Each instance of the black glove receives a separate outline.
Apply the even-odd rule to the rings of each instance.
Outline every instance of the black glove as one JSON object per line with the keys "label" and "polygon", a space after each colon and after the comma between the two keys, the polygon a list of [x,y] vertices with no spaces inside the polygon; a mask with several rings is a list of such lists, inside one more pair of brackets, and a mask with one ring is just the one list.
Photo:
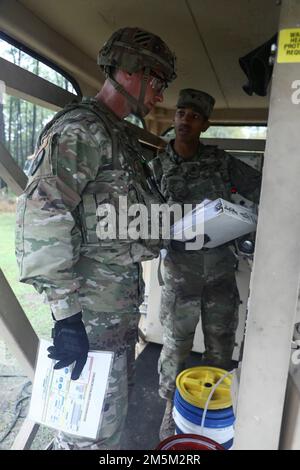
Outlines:
{"label": "black glove", "polygon": [[83,369],[86,362],[89,349],[89,343],[84,324],[82,321],[82,314],[78,313],[68,318],[62,320],[56,321],[54,328],[52,331],[53,343],[54,345],[47,349],[49,353],[48,358],[59,361],[55,364],[54,369],[60,369],[66,367],[75,362],[75,365],[71,375],[71,380],[77,380],[79,377]]}
{"label": "black glove", "polygon": [[173,240],[170,241],[170,246],[174,251],[178,251],[183,252],[185,251],[185,241]]}

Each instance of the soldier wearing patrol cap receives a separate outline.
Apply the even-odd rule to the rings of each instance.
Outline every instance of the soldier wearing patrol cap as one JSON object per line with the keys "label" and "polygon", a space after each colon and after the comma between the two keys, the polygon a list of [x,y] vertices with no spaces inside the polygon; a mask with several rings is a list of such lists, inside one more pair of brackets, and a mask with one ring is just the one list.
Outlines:
{"label": "soldier wearing patrol cap", "polygon": [[[203,364],[229,369],[235,342],[235,333],[238,323],[239,295],[235,278],[235,270],[236,260],[229,243],[212,249],[186,250],[185,243],[172,240],[164,261],[164,286],[162,292],[160,319],[163,326],[163,345],[158,366],[160,380],[159,389],[160,396],[167,400],[165,413],[160,431],[160,438],[163,439],[174,432],[174,423],[172,417],[172,399],[175,388],[175,380],[178,373],[184,369],[184,363],[193,345],[195,330],[201,316],[205,347],[203,358]],[[259,172],[214,146],[202,144],[199,140],[200,135],[209,127],[209,118],[213,110],[215,99],[207,93],[189,88],[180,91],[174,120],[176,137],[153,161],[152,165],[160,188],[168,203],[196,204],[207,198],[211,200],[222,198],[230,201],[232,188],[253,201],[258,202],[261,177]]]}
{"label": "soldier wearing patrol cap", "polygon": [[179,93],[177,104],[177,108],[190,108],[199,113],[207,122],[214,108],[215,100],[212,96],[207,93],[203,91],[191,89],[182,89]]}
{"label": "soldier wearing patrol cap", "polygon": [[54,321],[53,345],[49,349],[49,357],[56,361],[56,370],[74,364],[72,380],[78,379],[86,362],[89,349],[114,351],[114,358],[104,405],[101,426],[96,441],[60,433],[54,441],[54,449],[118,449],[127,409],[128,384],[132,382],[135,346],[140,304],[143,300],[143,286],[141,261],[158,256],[161,241],[99,238],[97,230],[97,210],[100,204],[109,204],[117,207],[119,196],[127,197],[128,206],[144,201],[147,206],[161,201],[161,195],[151,181],[141,147],[135,136],[122,119],[132,112],[144,117],[157,102],[162,102],[164,89],[176,76],[174,55],[160,37],[139,28],[123,28],[115,32],[99,52],[98,63],[106,76],[105,83],[95,98],[84,98],[81,103],[69,105],[57,114],[46,126],[39,137],[26,188],[17,203],[16,251],[21,281],[29,283],[46,296]]}

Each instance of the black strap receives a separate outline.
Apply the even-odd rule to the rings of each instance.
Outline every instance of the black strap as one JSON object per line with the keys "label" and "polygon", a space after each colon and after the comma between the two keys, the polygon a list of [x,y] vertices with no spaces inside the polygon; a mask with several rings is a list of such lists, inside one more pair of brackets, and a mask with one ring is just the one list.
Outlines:
{"label": "black strap", "polygon": [[[134,111],[138,116],[142,116],[143,118],[143,115],[148,113],[148,109],[144,106],[144,100],[146,89],[144,79],[142,82],[140,94],[140,96],[138,100],[136,99],[127,92],[121,84],[120,84],[110,76],[109,75],[108,79],[114,88],[127,99],[132,106]],[[141,97],[143,98],[142,103],[141,101]],[[148,82],[148,77],[147,80]]]}
{"label": "black strap", "polygon": [[164,282],[161,270],[162,257],[161,250],[159,256],[159,261],[157,273],[158,279],[159,284],[161,287],[165,285],[165,282]]}

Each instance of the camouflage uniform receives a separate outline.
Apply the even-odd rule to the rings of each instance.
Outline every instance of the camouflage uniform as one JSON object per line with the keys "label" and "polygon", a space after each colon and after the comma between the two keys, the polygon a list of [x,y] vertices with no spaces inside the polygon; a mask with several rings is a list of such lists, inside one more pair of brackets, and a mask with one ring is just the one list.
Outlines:
{"label": "camouflage uniform", "polygon": [[91,349],[111,350],[115,353],[113,367],[105,402],[103,421],[97,443],[60,434],[56,441],[56,448],[83,448],[114,449],[119,447],[119,440],[127,409],[127,373],[132,383],[134,361],[134,346],[136,342],[139,306],[143,299],[143,282],[140,262],[157,256],[160,248],[160,241],[126,239],[122,240],[99,240],[96,234],[96,226],[99,221],[96,214],[97,206],[106,202],[115,205],[118,218],[118,196],[127,196],[128,206],[139,202],[148,205],[161,202],[155,186],[151,186],[146,163],[142,156],[140,146],[128,127],[96,99],[84,99],[80,105],[71,105],[58,114],[46,127],[40,137],[26,190],[19,198],[17,211],[16,251],[20,272],[20,281],[32,284],[40,293],[44,292],[56,320],[64,319],[82,311]]}
{"label": "camouflage uniform", "polygon": [[[164,283],[160,315],[160,319],[163,326],[163,346],[159,361],[160,386],[159,393],[163,398],[171,399],[175,388],[175,378],[184,367],[184,362],[192,348],[195,330],[201,313],[202,327],[204,335],[205,347],[203,363],[226,368],[230,367],[235,340],[235,333],[238,323],[239,294],[236,286],[235,273],[236,259],[228,244],[211,249],[204,249],[197,251],[184,251],[182,243],[172,242],[164,261]],[[176,154],[171,141],[167,147],[152,163],[155,173],[163,194],[169,203],[195,204],[207,198],[213,200],[217,198],[231,199],[231,190],[233,186],[243,195],[257,200],[259,195],[260,173],[216,147],[200,144],[196,155],[187,161]]]}
{"label": "camouflage uniform", "polygon": [[[114,351],[114,360],[104,404],[104,414],[98,439],[93,441],[60,434],[55,443],[56,449],[115,449],[119,447],[121,434],[127,410],[128,383],[132,385],[134,362],[134,347],[136,342],[139,306],[143,299],[143,286],[141,261],[154,258],[159,252],[161,240],[146,240],[129,236],[118,231],[115,236],[104,239],[99,234],[99,226],[109,225],[97,209],[105,204],[115,209],[117,231],[122,217],[128,223],[126,211],[119,203],[119,197],[126,198],[128,212],[133,204],[141,204],[147,207],[149,215],[151,204],[161,203],[161,196],[153,181],[136,136],[112,111],[119,113],[134,112],[144,116],[150,111],[145,103],[149,85],[155,103],[167,85],[176,78],[174,55],[160,37],[139,28],[124,27],[114,32],[99,52],[97,62],[106,78],[104,85],[96,99],[87,99],[78,105],[70,105],[56,115],[41,133],[31,168],[28,184],[24,193],[18,200],[17,217],[16,249],[21,281],[29,283],[46,296],[56,321],[54,329],[54,345],[47,349],[51,357],[59,361],[56,366],[63,367],[62,363],[75,363],[76,375],[82,371],[88,348]],[[116,71],[125,71],[130,74],[139,73],[140,89],[138,98],[130,94],[130,82],[123,86]],[[145,219],[140,224],[149,224],[150,220]],[[108,103],[109,109],[102,102]]]}

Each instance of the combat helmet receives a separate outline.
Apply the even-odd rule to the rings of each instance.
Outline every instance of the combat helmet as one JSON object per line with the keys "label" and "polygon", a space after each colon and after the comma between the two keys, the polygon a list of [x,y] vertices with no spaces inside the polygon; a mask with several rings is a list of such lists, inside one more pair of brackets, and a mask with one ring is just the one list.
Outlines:
{"label": "combat helmet", "polygon": [[[135,113],[143,117],[148,111],[144,104],[144,100],[148,79],[152,73],[159,74],[165,82],[165,86],[176,78],[175,66],[176,58],[164,41],[157,35],[136,27],[126,27],[118,30],[112,35],[104,45],[99,52],[97,62],[100,67],[117,91],[124,95],[131,104]],[[114,78],[113,73],[114,69],[120,69],[129,73],[135,73],[141,70],[144,71],[140,94],[138,100],[131,96]]]}
{"label": "combat helmet", "polygon": [[170,82],[176,78],[175,66],[176,58],[164,41],[159,36],[139,28],[126,27],[118,30],[114,33],[99,51],[97,63],[106,75],[110,75],[112,68],[119,68],[130,73],[135,73],[142,69],[147,68],[161,72],[166,82]]}

